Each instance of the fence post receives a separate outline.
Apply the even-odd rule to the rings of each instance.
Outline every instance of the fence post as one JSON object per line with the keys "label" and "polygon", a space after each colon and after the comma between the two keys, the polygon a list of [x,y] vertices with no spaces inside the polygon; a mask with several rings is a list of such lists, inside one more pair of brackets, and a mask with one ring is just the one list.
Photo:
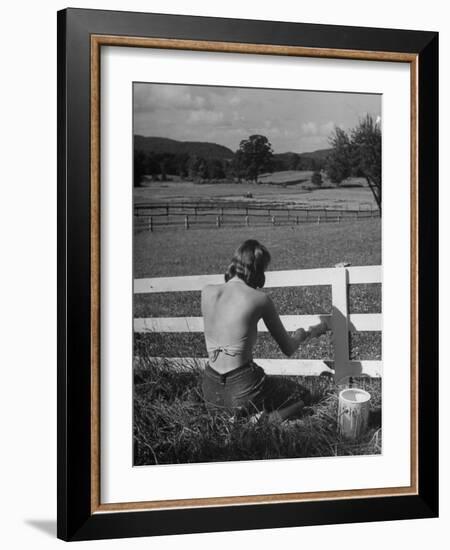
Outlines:
{"label": "fence post", "polygon": [[346,267],[337,265],[335,269],[332,282],[332,312],[331,321],[333,334],[332,335],[334,354],[335,380],[337,384],[342,377],[348,376],[349,364],[349,345],[348,322],[348,272]]}
{"label": "fence post", "polygon": [[153,230],[153,225],[152,218],[150,215],[148,222],[148,228],[151,233]]}
{"label": "fence post", "polygon": [[189,217],[187,214],[185,217],[185,229],[189,229]]}
{"label": "fence post", "polygon": [[245,222],[246,226],[249,226],[249,217],[247,214],[245,217]]}

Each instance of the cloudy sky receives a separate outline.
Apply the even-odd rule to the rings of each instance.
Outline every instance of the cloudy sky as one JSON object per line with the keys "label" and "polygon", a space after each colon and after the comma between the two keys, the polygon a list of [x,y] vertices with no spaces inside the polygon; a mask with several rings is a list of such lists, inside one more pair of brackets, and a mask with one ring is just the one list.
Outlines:
{"label": "cloudy sky", "polygon": [[368,112],[376,118],[381,116],[381,96],[369,94],[254,89],[205,86],[193,86],[165,84],[134,83],[134,134],[163,137],[184,141],[207,141],[224,145],[235,151],[239,146],[240,141],[252,134],[263,134],[269,139],[275,153],[290,151],[300,153],[329,147],[328,138],[335,125],[349,130]]}

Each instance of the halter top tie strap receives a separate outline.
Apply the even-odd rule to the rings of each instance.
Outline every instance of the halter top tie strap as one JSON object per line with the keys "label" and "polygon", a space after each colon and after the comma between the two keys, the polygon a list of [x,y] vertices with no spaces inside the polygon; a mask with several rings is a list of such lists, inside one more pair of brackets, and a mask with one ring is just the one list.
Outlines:
{"label": "halter top tie strap", "polygon": [[212,362],[216,361],[220,353],[230,356],[235,356],[245,348],[245,342],[247,339],[246,335],[235,343],[227,344],[223,345],[216,342],[210,338],[205,337],[206,341],[206,345],[208,353]]}

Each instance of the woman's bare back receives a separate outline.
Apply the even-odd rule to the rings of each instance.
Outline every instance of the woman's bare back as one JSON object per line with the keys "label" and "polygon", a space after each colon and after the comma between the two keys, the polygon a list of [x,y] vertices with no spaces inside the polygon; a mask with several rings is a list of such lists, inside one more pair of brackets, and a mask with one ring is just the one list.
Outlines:
{"label": "woman's bare back", "polygon": [[230,371],[244,364],[252,358],[252,351],[256,341],[257,333],[257,323],[262,316],[267,298],[263,292],[250,287],[243,281],[237,277],[223,284],[206,286],[203,290],[201,303],[205,329],[205,340],[210,352],[210,362],[215,370],[222,373]]}

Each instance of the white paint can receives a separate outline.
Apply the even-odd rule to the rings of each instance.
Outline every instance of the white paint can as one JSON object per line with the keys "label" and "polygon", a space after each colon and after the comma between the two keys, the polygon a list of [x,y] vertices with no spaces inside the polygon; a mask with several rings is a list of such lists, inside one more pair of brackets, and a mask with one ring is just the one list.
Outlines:
{"label": "white paint can", "polygon": [[340,435],[348,439],[355,440],[362,436],[367,431],[370,411],[370,403],[371,395],[367,391],[357,388],[349,388],[342,390],[339,394],[338,417],[338,428]]}

